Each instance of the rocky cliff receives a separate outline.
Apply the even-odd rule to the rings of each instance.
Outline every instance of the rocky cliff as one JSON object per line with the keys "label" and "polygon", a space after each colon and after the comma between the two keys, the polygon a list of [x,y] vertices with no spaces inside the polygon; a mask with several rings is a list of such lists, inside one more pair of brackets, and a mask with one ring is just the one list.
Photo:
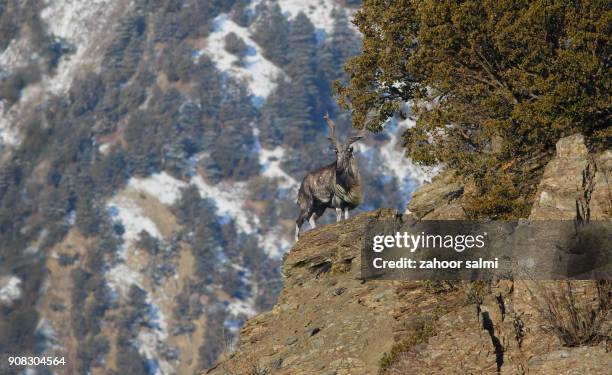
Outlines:
{"label": "rocky cliff", "polygon": [[[522,374],[607,374],[612,366],[610,351],[610,284],[584,281],[535,283],[504,281],[489,283],[366,281],[360,279],[360,248],[364,225],[372,220],[403,218],[394,211],[382,209],[307,232],[284,258],[284,287],[274,308],[249,320],[241,331],[239,348],[206,374],[272,373],[277,374],[482,374],[487,373]],[[612,205],[610,182],[612,167],[612,150],[592,156],[588,153],[582,136],[576,135],[558,141],[556,154],[546,167],[537,191],[537,200],[533,206],[530,219],[609,219]],[[447,173],[441,175],[415,193],[409,205],[410,214],[423,219],[456,219],[465,217],[461,205],[464,187]],[[559,334],[562,327],[551,324],[550,314],[557,312],[560,326],[564,317],[561,305],[545,305],[559,295],[570,295],[574,311],[579,310],[590,316],[582,323],[580,312],[573,315],[578,323],[576,328],[595,331],[571,340],[571,331]]]}

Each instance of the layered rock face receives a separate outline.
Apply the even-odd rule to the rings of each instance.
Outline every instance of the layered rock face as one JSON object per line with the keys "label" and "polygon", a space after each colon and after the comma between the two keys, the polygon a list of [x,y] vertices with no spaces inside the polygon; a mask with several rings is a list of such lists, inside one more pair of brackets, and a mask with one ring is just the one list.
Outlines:
{"label": "layered rock face", "polygon": [[[552,282],[499,281],[491,284],[463,283],[433,288],[429,282],[360,281],[360,252],[364,226],[371,220],[402,220],[395,211],[383,209],[307,232],[284,258],[285,286],[273,310],[250,319],[241,332],[239,350],[207,373],[218,374],[238,374],[247,365],[276,374],[505,374],[608,374],[612,366],[610,347],[610,314],[604,317],[597,333],[605,338],[592,345],[567,346],[549,329],[542,313],[542,299],[548,292],[571,287],[577,307],[593,305],[600,291],[592,281]],[[576,135],[559,140],[556,154],[546,167],[530,217],[536,220],[609,220],[612,204],[609,181],[612,177],[612,150],[594,156],[588,153],[582,136]],[[426,219],[465,219],[461,206],[462,186],[451,179],[450,174],[443,174],[417,192],[409,206],[412,215]]]}
{"label": "layered rock face", "polygon": [[596,155],[589,155],[582,136],[578,134],[561,139],[556,146],[556,156],[545,168],[544,173],[537,192],[537,199],[531,212],[530,219],[537,220],[548,220],[552,219],[565,220],[581,219],[586,220],[598,220],[612,217],[612,197],[611,193],[612,173],[612,149]]}

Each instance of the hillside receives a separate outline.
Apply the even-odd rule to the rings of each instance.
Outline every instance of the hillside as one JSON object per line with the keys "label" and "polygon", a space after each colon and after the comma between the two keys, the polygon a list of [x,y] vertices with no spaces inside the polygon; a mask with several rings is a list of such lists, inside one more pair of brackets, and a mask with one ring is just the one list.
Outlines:
{"label": "hillside", "polygon": [[[347,0],[272,1],[122,0],[0,1],[0,373],[13,373],[6,360],[11,355],[62,355],[68,364],[58,373],[125,374],[187,374],[214,364],[248,317],[273,307],[283,282],[280,273],[281,256],[292,246],[298,184],[308,171],[334,161],[322,115],[328,112],[336,120],[342,138],[351,134],[350,120],[332,100],[331,81],[346,77],[341,65],[360,50],[360,36],[350,22],[360,2]],[[361,212],[382,206],[403,208],[412,190],[433,174],[413,166],[403,155],[399,139],[412,120],[395,117],[385,132],[368,138],[355,147],[366,197]]]}
{"label": "hillside", "polygon": [[[603,338],[592,344],[569,345],[545,328],[549,323],[541,313],[541,293],[563,289],[563,282],[500,281],[493,283],[451,283],[360,280],[360,258],[363,229],[368,222],[387,219],[401,221],[403,217],[393,210],[382,209],[360,215],[345,222],[329,225],[306,233],[283,259],[284,286],[278,301],[271,311],[249,319],[241,332],[239,350],[205,374],[243,374],[251,366],[277,374],[376,374],[384,366],[383,374],[607,374],[612,365],[610,350],[611,329],[610,288],[598,295],[595,281],[571,281],[577,306],[587,311],[599,301],[607,305],[598,333]],[[563,138],[557,143],[556,154],[546,167],[538,188],[538,200],[531,212],[531,218],[538,220],[574,220],[588,211],[588,219],[610,220],[612,203],[610,180],[612,176],[612,149],[598,155],[588,155],[582,135]],[[446,173],[416,191],[409,205],[412,215],[426,219],[457,219],[462,217],[461,208],[463,187]]]}

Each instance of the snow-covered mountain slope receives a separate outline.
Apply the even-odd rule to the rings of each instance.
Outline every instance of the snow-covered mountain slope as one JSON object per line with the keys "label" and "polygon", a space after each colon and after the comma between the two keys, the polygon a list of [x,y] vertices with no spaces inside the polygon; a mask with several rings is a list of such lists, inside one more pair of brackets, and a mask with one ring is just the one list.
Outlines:
{"label": "snow-covered mountain slope", "polygon": [[[119,15],[129,10],[133,4],[124,0],[66,0],[56,1],[50,0],[41,3],[42,5],[39,16],[41,21],[46,27],[46,33],[58,44],[52,48],[58,48],[62,45],[72,50],[71,53],[60,58],[55,68],[48,72],[41,72],[40,80],[23,88],[19,102],[9,109],[4,102],[0,107],[0,145],[16,145],[20,138],[18,128],[21,119],[20,114],[29,110],[51,95],[67,93],[74,79],[82,77],[85,72],[98,69],[110,33],[116,25],[116,20]],[[28,37],[13,39],[6,49],[0,53],[0,72],[8,72],[35,62],[41,65],[40,51]]]}
{"label": "snow-covered mountain slope", "polygon": [[[355,9],[335,0],[225,2],[219,5],[196,1],[51,0],[32,10],[39,18],[39,37],[25,31],[16,33],[0,54],[0,219],[10,215],[14,236],[0,236],[0,247],[7,248],[6,262],[0,266],[0,303],[20,312],[36,310],[28,332],[33,340],[21,349],[36,354],[67,355],[73,373],[140,373],[159,374],[194,373],[216,362],[247,317],[273,306],[282,280],[279,270],[280,258],[291,246],[296,209],[295,200],[300,181],[310,169],[334,161],[327,144],[322,114],[328,111],[339,121],[339,129],[348,134],[350,126],[331,98],[330,81],[339,77],[343,59],[359,51],[353,44],[335,38],[356,38],[355,30],[343,17],[351,17]],[[436,172],[420,170],[404,157],[399,138],[409,121],[392,120],[382,136],[368,138],[356,147],[366,190],[365,210],[379,206],[403,207],[413,189]],[[264,17],[281,19],[283,35],[266,35]],[[38,76],[24,80],[22,69],[35,66]],[[17,5],[7,10],[19,15],[26,11]],[[25,269],[46,270],[33,277]],[[36,257],[24,249],[38,249]],[[31,344],[42,336],[42,345]],[[276,42],[288,47],[278,51]]]}

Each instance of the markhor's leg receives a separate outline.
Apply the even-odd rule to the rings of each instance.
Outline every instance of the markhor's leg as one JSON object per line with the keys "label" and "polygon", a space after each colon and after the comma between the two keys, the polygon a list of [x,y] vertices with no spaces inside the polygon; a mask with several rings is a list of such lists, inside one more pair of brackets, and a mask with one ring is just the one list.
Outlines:
{"label": "markhor's leg", "polygon": [[304,211],[305,210],[300,210],[300,213],[296,222],[295,241],[297,242],[299,237],[300,229],[303,224],[303,223],[308,216],[308,212]]}
{"label": "markhor's leg", "polygon": [[316,228],[316,224],[315,219],[316,214],[314,213],[310,216],[309,221],[309,222],[311,229],[312,229]]}
{"label": "markhor's leg", "polygon": [[336,212],[337,222],[340,222],[342,217],[342,209],[340,208],[336,208]]}
{"label": "markhor's leg", "polygon": [[344,208],[344,218],[346,221],[349,217],[349,210],[348,208]]}

